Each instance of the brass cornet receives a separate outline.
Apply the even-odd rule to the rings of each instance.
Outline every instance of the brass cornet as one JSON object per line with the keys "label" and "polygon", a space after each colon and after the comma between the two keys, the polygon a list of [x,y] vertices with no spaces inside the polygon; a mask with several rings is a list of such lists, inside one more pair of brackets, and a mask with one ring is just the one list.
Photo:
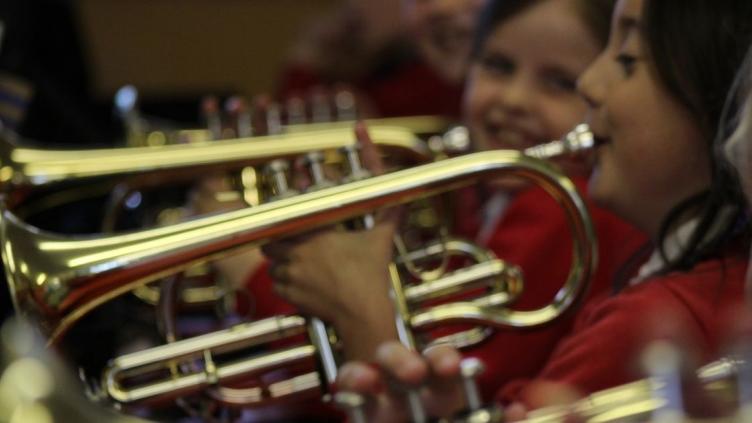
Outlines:
{"label": "brass cornet", "polygon": [[[498,261],[480,264],[471,271],[472,277],[458,273],[414,288],[399,290],[410,330],[427,330],[446,323],[460,322],[507,327],[530,327],[551,321],[575,304],[585,289],[595,261],[595,236],[585,207],[572,182],[544,162],[516,151],[488,151],[428,164],[280,200],[253,208],[198,219],[166,227],[110,236],[62,237],[27,226],[6,208],[0,218],[0,241],[9,284],[16,310],[39,323],[50,344],[57,344],[69,328],[93,308],[136,287],[187,267],[241,249],[259,245],[265,242],[458,188],[501,175],[522,177],[542,186],[562,205],[574,236],[573,265],[567,280],[550,305],[531,311],[514,311],[504,307],[514,295],[497,295],[493,301],[460,302],[419,309],[414,306],[439,294],[458,292],[475,277],[501,275],[509,287],[520,286],[508,266]],[[279,367],[285,363],[303,361],[319,353],[313,346],[296,347],[289,351],[274,351],[262,356],[219,365],[215,356],[226,351],[265,343],[291,333],[300,333],[305,323],[301,317],[287,316],[244,325],[121,357],[115,360],[105,379],[109,397],[124,402],[171,397]],[[589,148],[594,140],[586,127],[582,126],[563,140],[528,151],[543,157]],[[268,399],[272,390],[279,396],[298,392],[300,386],[319,387],[320,381],[309,374],[298,379],[280,382],[257,391],[259,396]],[[167,377],[129,391],[121,382],[126,377],[156,370]],[[176,361],[198,358],[204,362],[199,370],[176,376]]]}
{"label": "brass cornet", "polygon": [[[196,173],[217,170],[230,170],[266,164],[273,159],[287,159],[301,156],[313,151],[323,152],[327,161],[337,161],[337,149],[355,145],[351,122],[336,122],[286,126],[283,134],[211,141],[207,132],[201,130],[179,131],[179,137],[190,139],[191,143],[151,146],[78,150],[52,150],[27,147],[33,143],[22,140],[15,134],[0,127],[0,191],[5,193],[6,206],[22,217],[86,196],[93,196],[113,193],[101,228],[108,230],[114,227],[120,200],[115,193],[128,194],[119,188],[131,190],[195,179]],[[448,151],[460,151],[467,146],[449,138],[445,144],[435,137],[431,146],[417,136],[446,128],[447,122],[436,116],[368,120],[370,135],[381,151],[395,163],[412,165],[432,161],[436,154]],[[208,299],[215,300],[221,290],[196,288],[186,290],[183,296],[201,303]],[[138,289],[142,298],[158,296],[158,292],[145,286]]]}
{"label": "brass cornet", "polygon": [[[89,182],[96,178],[117,178],[120,182],[124,177],[148,174],[148,178],[139,178],[137,183],[163,184],[169,181],[196,177],[194,171],[232,168],[266,163],[273,159],[296,157],[311,151],[330,151],[355,143],[352,128],[343,126],[331,129],[247,138],[149,147],[107,148],[88,150],[52,150],[24,147],[25,142],[8,130],[0,130],[0,190],[6,192],[6,201],[9,207],[16,207],[28,192],[63,183]],[[377,125],[369,130],[374,141],[385,153],[400,157],[408,163],[423,163],[431,160],[432,154],[423,141],[417,138],[413,132],[401,127]]]}
{"label": "brass cornet", "polygon": [[[644,358],[653,363],[648,365],[650,377],[593,393],[575,402],[536,409],[528,412],[524,420],[514,420],[520,423],[562,423],[573,421],[588,423],[703,423],[747,423],[752,416],[752,406],[748,388],[750,383],[750,368],[746,358],[726,357],[697,369],[696,376],[700,389],[706,396],[701,398],[704,417],[692,418],[688,410],[697,406],[688,404],[684,398],[686,392],[682,385],[681,369],[678,349],[664,341],[656,341],[648,346]],[[493,403],[484,407],[474,378],[483,371],[483,365],[478,359],[470,358],[462,361],[460,365],[460,377],[466,401],[466,408],[458,412],[450,419],[444,419],[439,421],[462,423],[474,422],[502,423],[507,421],[499,405]],[[367,423],[365,408],[366,401],[363,395],[353,392],[337,392],[334,402],[347,413],[352,423]]]}
{"label": "brass cornet", "polygon": [[[524,423],[558,423],[564,421],[569,414],[576,416],[583,422],[603,423],[618,422],[640,422],[651,421],[658,411],[667,406],[668,400],[659,394],[666,388],[666,382],[658,378],[647,378],[594,393],[572,404],[539,409],[530,413]],[[742,358],[726,357],[700,367],[696,372],[696,376],[708,398],[717,402],[731,415],[727,417],[691,420],[698,422],[746,422],[750,415],[750,405],[739,400],[740,393],[739,378],[748,377],[749,370],[742,370],[750,365]],[[678,420],[681,416],[675,416],[673,421],[691,421],[689,420]],[[731,414],[733,410],[737,410],[736,414]]]}

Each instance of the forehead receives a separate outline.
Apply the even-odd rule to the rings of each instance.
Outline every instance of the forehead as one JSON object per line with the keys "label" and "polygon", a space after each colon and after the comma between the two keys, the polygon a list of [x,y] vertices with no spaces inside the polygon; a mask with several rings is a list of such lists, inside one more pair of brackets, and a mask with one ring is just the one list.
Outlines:
{"label": "forehead", "polygon": [[507,16],[500,23],[496,23],[496,29],[511,27],[517,27],[529,29],[534,29],[541,33],[548,30],[557,31],[570,29],[573,27],[585,26],[574,0],[544,0],[531,3],[529,6],[520,8],[517,12]]}
{"label": "forehead", "polygon": [[574,1],[549,0],[539,2],[522,10],[517,14],[504,21],[493,30],[484,44],[484,48],[492,50],[500,49],[510,53],[523,54],[527,57],[539,56],[544,61],[548,62],[552,60],[558,62],[571,63],[578,66],[583,59],[588,61],[594,57],[600,50],[597,40],[591,34],[577,10]]}
{"label": "forehead", "polygon": [[612,27],[616,29],[625,30],[631,29],[631,27],[639,25],[643,6],[645,0],[619,0],[616,5],[614,11],[614,20],[612,23]]}

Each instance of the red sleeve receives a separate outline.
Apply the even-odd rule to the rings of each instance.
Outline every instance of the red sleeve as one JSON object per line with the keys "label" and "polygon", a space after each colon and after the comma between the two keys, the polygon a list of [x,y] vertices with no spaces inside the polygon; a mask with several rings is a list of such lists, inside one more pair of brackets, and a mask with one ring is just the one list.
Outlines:
{"label": "red sleeve", "polygon": [[[487,246],[501,258],[522,268],[525,280],[525,291],[514,308],[528,310],[548,304],[566,279],[572,262],[572,237],[563,210],[543,189],[535,187],[518,193],[511,202]],[[530,378],[535,376],[546,363],[558,343],[572,328],[574,312],[545,326],[523,331],[510,329],[500,329],[489,341],[467,352],[467,355],[478,357],[486,363],[487,371],[478,379],[485,398],[490,399],[498,389],[510,380]],[[619,268],[636,249],[645,242],[645,237],[635,229],[607,211],[588,204],[598,238],[598,267],[592,279],[588,300],[604,293],[610,293],[614,276]],[[575,181],[580,188],[584,187],[586,180],[580,179]]]}
{"label": "red sleeve", "polygon": [[[487,246],[500,258],[522,269],[525,283],[524,292],[514,308],[530,310],[548,304],[566,278],[571,262],[571,237],[562,212],[543,190],[534,189],[518,194],[511,202]],[[572,323],[571,317],[556,320],[545,327],[532,330],[500,329],[486,342],[466,351],[465,355],[480,358],[486,365],[486,370],[477,380],[485,398],[489,400],[506,381],[534,376],[545,363],[550,353],[560,338],[569,331]]]}
{"label": "red sleeve", "polygon": [[[647,329],[652,321],[660,315],[663,319],[670,319],[688,330],[693,330],[692,317],[679,310],[674,300],[665,295],[655,292],[656,296],[645,295],[633,297],[615,297],[608,299],[598,306],[572,334],[561,341],[550,357],[549,361],[535,380],[516,380],[506,385],[499,393],[498,397],[502,402],[521,401],[533,409],[545,405],[545,398],[537,398],[536,387],[545,382],[554,382],[563,384],[586,394],[639,379],[642,375],[637,360],[647,341]],[[694,332],[693,337],[698,338],[698,334]]]}
{"label": "red sleeve", "polygon": [[[548,303],[564,281],[571,266],[573,237],[563,210],[553,198],[541,188],[534,187],[517,194],[510,204],[488,245],[499,257],[522,268],[526,282],[526,291],[518,304],[520,309],[531,309]],[[613,214],[595,205],[583,194],[597,237],[596,268],[590,283],[590,296],[598,295],[602,292],[611,292],[614,278],[618,270],[635,251],[648,240],[645,235]],[[581,193],[586,188],[587,180],[577,177],[574,181]]]}
{"label": "red sleeve", "polygon": [[259,319],[282,314],[289,314],[294,312],[295,308],[276,294],[273,289],[273,281],[269,274],[269,262],[265,261],[248,279],[246,283],[246,287],[250,295],[251,299],[250,309],[244,314],[248,314],[254,319]]}
{"label": "red sleeve", "polygon": [[632,381],[644,376],[637,361],[648,342],[654,339],[668,337],[678,343],[679,347],[690,351],[700,365],[717,356],[721,342],[718,334],[724,321],[722,313],[737,304],[743,298],[746,263],[741,261],[716,261],[690,272],[658,277],[627,289],[620,294],[591,302],[578,317],[573,332],[560,342],[543,368],[535,379],[522,379],[506,384],[496,397],[503,402],[521,401],[533,409],[546,404],[536,394],[536,388],[542,384],[553,382],[567,385],[587,394]]}

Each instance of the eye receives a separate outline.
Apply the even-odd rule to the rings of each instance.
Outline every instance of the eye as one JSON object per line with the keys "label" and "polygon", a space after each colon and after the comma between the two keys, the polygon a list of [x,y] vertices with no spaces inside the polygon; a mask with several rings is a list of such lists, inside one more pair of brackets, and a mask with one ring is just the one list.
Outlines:
{"label": "eye", "polygon": [[484,70],[492,74],[501,76],[513,74],[516,67],[513,61],[503,55],[497,54],[485,54],[480,59],[480,64]]}
{"label": "eye", "polygon": [[620,65],[623,71],[626,76],[630,76],[634,71],[635,66],[637,61],[636,57],[625,53],[621,53],[615,58],[616,62]]}
{"label": "eye", "polygon": [[576,92],[576,78],[562,72],[555,72],[544,75],[543,82],[548,89],[553,92],[564,93],[572,93]]}

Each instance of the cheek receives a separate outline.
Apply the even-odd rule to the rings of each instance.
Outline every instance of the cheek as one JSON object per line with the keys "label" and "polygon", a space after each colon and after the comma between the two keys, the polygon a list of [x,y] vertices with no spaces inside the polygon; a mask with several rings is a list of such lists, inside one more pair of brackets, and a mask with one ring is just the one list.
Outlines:
{"label": "cheek", "polygon": [[491,95],[493,87],[489,86],[483,79],[472,75],[468,80],[465,88],[463,100],[463,110],[462,110],[466,125],[471,127],[479,124],[483,119],[483,117],[491,103]]}
{"label": "cheek", "polygon": [[624,190],[618,186],[626,181],[620,176],[617,168],[614,162],[613,152],[609,146],[600,149],[597,153],[596,164],[589,179],[588,190],[589,197],[599,205],[608,208],[613,211],[619,212],[618,207],[615,207],[615,203],[619,203],[616,197]]}
{"label": "cheek", "polygon": [[483,106],[482,108],[483,100],[482,95],[478,95],[478,93],[473,90],[466,90],[465,96],[463,100],[463,111],[462,109],[463,116],[467,124],[470,125],[482,115]]}
{"label": "cheek", "polygon": [[542,102],[538,112],[539,117],[543,126],[547,141],[560,138],[572,130],[577,125],[581,123],[585,120],[587,107],[584,101],[579,98],[579,96],[574,95],[570,98],[554,99]]}
{"label": "cheek", "polygon": [[[665,206],[675,204],[694,192],[704,178],[703,163],[699,162],[695,164],[677,159],[683,157],[671,148],[657,147],[658,139],[645,138],[640,143],[619,139],[601,149],[598,155],[598,163],[591,179],[590,194],[595,201],[634,223],[650,228],[652,220],[659,219],[666,211]],[[641,134],[642,130],[636,129],[634,134]]]}

